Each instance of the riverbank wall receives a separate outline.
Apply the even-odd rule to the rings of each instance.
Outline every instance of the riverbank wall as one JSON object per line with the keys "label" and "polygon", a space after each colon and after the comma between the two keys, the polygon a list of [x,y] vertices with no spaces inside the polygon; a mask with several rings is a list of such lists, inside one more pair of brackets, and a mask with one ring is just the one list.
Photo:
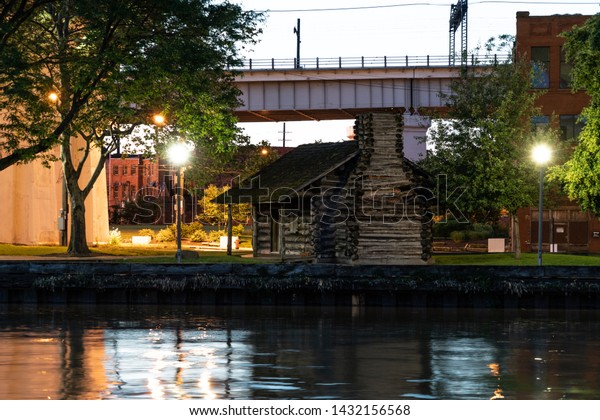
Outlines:
{"label": "riverbank wall", "polygon": [[35,304],[155,304],[182,305],[321,305],[474,308],[600,309],[600,270],[596,267],[557,267],[453,266],[359,266],[327,264],[145,264],[120,262],[0,261],[0,304],[14,303]]}

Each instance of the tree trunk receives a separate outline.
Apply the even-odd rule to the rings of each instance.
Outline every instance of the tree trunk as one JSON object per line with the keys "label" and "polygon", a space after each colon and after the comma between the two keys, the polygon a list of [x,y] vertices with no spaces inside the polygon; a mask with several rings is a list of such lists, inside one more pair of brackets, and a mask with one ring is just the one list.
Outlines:
{"label": "tree trunk", "polygon": [[92,254],[87,245],[86,232],[85,205],[84,201],[85,199],[78,187],[74,192],[72,188],[69,188],[70,196],[71,217],[70,218],[70,238],[67,252],[69,256],[88,256]]}
{"label": "tree trunk", "polygon": [[516,212],[512,215],[513,217],[513,237],[514,245],[513,243],[515,256],[516,260],[521,258],[521,249],[520,234],[519,219],[517,214]]}

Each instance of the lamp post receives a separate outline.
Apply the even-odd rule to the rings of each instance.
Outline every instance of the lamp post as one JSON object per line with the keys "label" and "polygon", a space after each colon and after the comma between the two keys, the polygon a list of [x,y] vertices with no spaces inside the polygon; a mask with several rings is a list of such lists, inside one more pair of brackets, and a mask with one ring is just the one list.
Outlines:
{"label": "lamp post", "polygon": [[[67,228],[69,208],[69,198],[66,178],[64,172],[64,167],[62,179],[63,177],[61,196],[61,209],[59,210],[58,225],[58,229],[60,234],[60,238],[59,242],[61,246],[68,246],[68,232]],[[50,91],[47,96],[48,100],[52,103],[58,107],[60,105],[59,102],[60,97],[58,93],[54,91]]]}
{"label": "lamp post", "polygon": [[549,147],[544,144],[539,144],[532,149],[532,157],[534,161],[539,167],[539,203],[538,208],[539,212],[538,221],[538,266],[542,267],[542,232],[543,210],[543,186],[544,170],[545,166],[550,160],[552,153]]}
{"label": "lamp post", "polygon": [[[154,125],[155,142],[155,146],[160,143],[159,132],[160,128],[166,124],[166,120],[165,116],[160,113],[155,113],[157,114],[153,114],[151,118]],[[162,219],[163,223],[166,223],[166,209],[163,208],[162,215]],[[159,182],[163,181],[160,179],[161,175],[160,168],[159,164],[158,172]],[[140,159],[138,163],[141,165],[144,164],[140,154]],[[167,205],[166,204],[163,199],[163,205]],[[149,179],[151,178],[146,178]]]}
{"label": "lamp post", "polygon": [[184,143],[176,142],[169,147],[167,151],[169,159],[173,165],[178,167],[177,172],[177,205],[176,209],[177,215],[177,247],[176,258],[178,263],[180,263],[182,258],[181,239],[182,234],[181,227],[182,218],[181,199],[183,190],[183,186],[181,185],[183,166],[187,161],[190,153],[189,148]]}

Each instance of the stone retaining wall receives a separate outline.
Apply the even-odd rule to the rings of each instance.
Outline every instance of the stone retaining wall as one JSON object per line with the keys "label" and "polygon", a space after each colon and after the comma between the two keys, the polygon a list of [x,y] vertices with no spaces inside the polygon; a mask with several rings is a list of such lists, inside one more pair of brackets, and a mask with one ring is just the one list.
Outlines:
{"label": "stone retaining wall", "polygon": [[0,261],[0,303],[51,303],[144,304],[231,305],[359,305],[415,307],[468,307],[600,309],[600,270],[596,267],[541,267],[413,266],[360,266],[329,264],[147,264],[76,262]]}

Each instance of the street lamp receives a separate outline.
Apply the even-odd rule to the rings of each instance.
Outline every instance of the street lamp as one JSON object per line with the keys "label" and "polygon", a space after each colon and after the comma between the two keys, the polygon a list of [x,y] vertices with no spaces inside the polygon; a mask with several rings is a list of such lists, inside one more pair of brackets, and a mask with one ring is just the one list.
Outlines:
{"label": "street lamp", "polygon": [[177,215],[177,246],[176,259],[179,264],[182,256],[181,241],[182,232],[181,227],[182,212],[181,209],[181,199],[183,191],[183,185],[181,185],[183,166],[189,158],[190,150],[183,142],[177,142],[172,144],[167,150],[168,159],[173,165],[178,167],[177,174],[177,209],[176,207]]}
{"label": "street lamp", "polygon": [[161,114],[156,114],[152,116],[152,119],[155,125],[160,126],[164,125],[166,121],[165,117]]}
{"label": "street lamp", "polygon": [[552,153],[551,149],[546,144],[539,144],[532,149],[532,156],[533,160],[539,167],[539,203],[538,208],[539,212],[538,225],[538,266],[542,267],[542,231],[543,209],[543,182],[545,165],[550,161]]}

